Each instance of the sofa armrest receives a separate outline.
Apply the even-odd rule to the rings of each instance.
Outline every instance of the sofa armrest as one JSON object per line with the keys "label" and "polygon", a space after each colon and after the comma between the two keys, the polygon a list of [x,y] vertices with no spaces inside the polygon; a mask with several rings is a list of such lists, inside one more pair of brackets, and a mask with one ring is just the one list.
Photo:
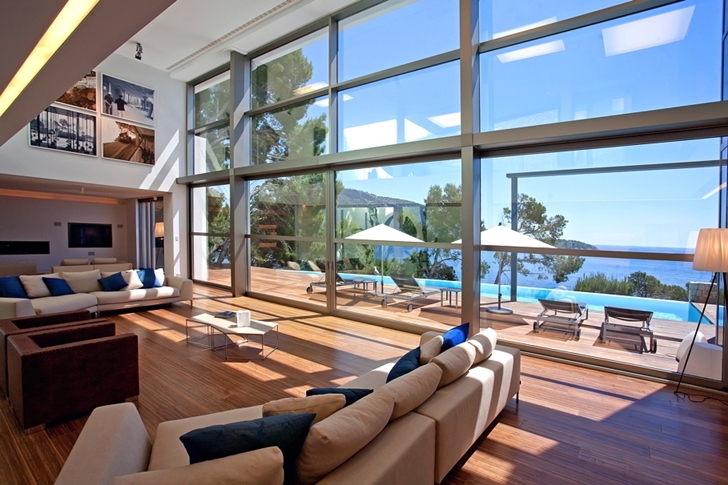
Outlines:
{"label": "sofa armrest", "polygon": [[[685,373],[691,375],[717,380],[721,380],[722,372],[723,347],[705,342],[696,342],[694,345],[690,355]],[[677,372],[682,372],[684,365],[684,359],[679,362]]]}
{"label": "sofa armrest", "polygon": [[170,276],[166,275],[165,278],[165,285],[178,289],[179,289],[180,293],[180,300],[193,300],[193,284],[192,280],[185,278],[174,276]]}
{"label": "sofa armrest", "polygon": [[36,315],[35,309],[29,299],[15,298],[0,298],[0,319],[7,319],[19,317],[32,316]]}
{"label": "sofa armrest", "polygon": [[91,414],[56,480],[54,485],[73,485],[83,483],[103,485],[110,485],[114,477],[141,472],[147,470],[151,449],[151,441],[137,410],[133,403],[123,403],[96,408]]}

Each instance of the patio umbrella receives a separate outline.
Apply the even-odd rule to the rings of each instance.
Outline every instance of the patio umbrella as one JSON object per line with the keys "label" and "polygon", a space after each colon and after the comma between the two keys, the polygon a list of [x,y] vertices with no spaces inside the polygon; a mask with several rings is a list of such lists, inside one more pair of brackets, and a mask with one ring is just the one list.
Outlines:
{"label": "patio umbrella", "polygon": [[[499,224],[499,225],[481,232],[480,245],[503,246],[508,246],[532,249],[545,248],[553,249],[554,247],[548,244]],[[499,277],[498,284],[498,303],[497,307],[486,307],[486,310],[493,313],[508,314],[514,312],[509,309],[501,307],[501,301],[502,297],[501,290],[501,280]],[[452,244],[461,244],[463,240],[456,240]]]}
{"label": "patio umbrella", "polygon": [[[357,233],[344,239],[355,240],[375,240],[384,241],[407,242],[413,242],[420,243],[424,241],[409,235],[399,230],[384,224],[379,224],[375,226]],[[384,266],[383,253],[384,245],[380,245],[381,273],[381,288],[383,293]]]}

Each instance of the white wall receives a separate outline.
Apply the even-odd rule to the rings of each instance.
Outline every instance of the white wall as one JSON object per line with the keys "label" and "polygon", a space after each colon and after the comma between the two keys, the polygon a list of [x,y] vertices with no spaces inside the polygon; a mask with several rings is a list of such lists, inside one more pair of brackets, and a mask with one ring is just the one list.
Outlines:
{"label": "white wall", "polygon": [[[59,265],[62,259],[72,258],[115,257],[120,260],[130,261],[128,235],[135,227],[128,225],[127,204],[133,201],[116,204],[93,203],[59,200],[49,200],[33,198],[0,196],[0,240],[21,241],[50,241],[50,255],[0,255],[0,264],[21,263],[35,263],[39,272],[49,272],[54,265]],[[112,248],[68,248],[68,222],[80,222],[112,224]],[[60,227],[53,224],[60,221]]]}
{"label": "white wall", "polygon": [[[170,78],[167,73],[150,67],[139,62],[116,54],[113,54],[97,67],[97,75],[104,73],[155,89],[155,142],[156,164],[152,166],[135,163],[116,161],[37,148],[29,147],[27,126],[0,148],[0,173],[21,176],[165,192],[165,218],[165,248],[166,262],[174,263],[173,267],[165,267],[168,273],[187,274],[187,206],[186,201],[186,191],[174,186],[176,178],[185,175],[186,99],[186,83]],[[4,239],[4,229],[0,226],[0,239]],[[100,130],[101,123],[99,115],[96,123]],[[101,152],[100,136],[96,136],[99,141],[98,151]],[[50,206],[55,202],[45,201]],[[171,220],[178,221],[172,225]]]}

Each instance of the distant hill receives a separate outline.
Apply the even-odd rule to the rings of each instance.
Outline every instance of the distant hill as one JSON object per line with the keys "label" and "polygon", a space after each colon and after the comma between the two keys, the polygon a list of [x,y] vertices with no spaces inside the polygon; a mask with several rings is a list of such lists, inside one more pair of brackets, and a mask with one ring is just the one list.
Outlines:
{"label": "distant hill", "polygon": [[393,206],[416,207],[424,208],[423,204],[403,199],[376,195],[368,192],[350,188],[345,188],[338,194],[337,203],[339,206],[350,207],[382,207]]}
{"label": "distant hill", "polygon": [[556,248],[572,249],[585,250],[597,250],[597,247],[580,241],[572,240],[559,240],[556,244]]}

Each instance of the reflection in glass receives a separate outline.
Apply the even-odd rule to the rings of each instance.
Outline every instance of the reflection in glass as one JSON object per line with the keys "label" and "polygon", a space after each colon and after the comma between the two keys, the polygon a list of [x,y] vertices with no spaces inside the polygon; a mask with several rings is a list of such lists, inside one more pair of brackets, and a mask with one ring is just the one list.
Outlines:
{"label": "reflection in glass", "polygon": [[459,5],[457,0],[420,0],[415,2],[408,0],[390,0],[339,22],[339,60],[338,73],[340,82],[450,51],[458,48]]}
{"label": "reflection in glass", "polygon": [[326,238],[325,218],[326,214],[325,197],[325,175],[321,173],[311,174],[253,181],[250,185],[251,198],[250,202],[251,234],[261,235],[302,236]]}
{"label": "reflection in glass", "polygon": [[317,156],[327,153],[327,140],[328,130],[326,97],[318,100],[311,100],[281,109],[257,115],[252,118],[253,127],[252,142],[252,164],[262,164]]}
{"label": "reflection in glass", "polygon": [[637,112],[716,101],[720,99],[721,61],[721,2],[716,0],[692,0],[645,12],[620,19],[482,54],[481,59],[481,118],[483,131],[498,130]]}
{"label": "reflection in glass", "polygon": [[206,81],[197,85],[194,87],[195,105],[195,126],[198,127],[217,121],[229,118],[230,110],[230,97],[229,72],[225,72]]}
{"label": "reflection in glass", "polygon": [[193,235],[193,263],[192,274],[194,279],[216,284],[227,286],[231,286],[230,251],[230,237],[226,237],[202,235]]}
{"label": "reflection in glass", "polygon": [[228,235],[230,232],[230,208],[229,185],[218,185],[220,186],[198,187],[192,188],[193,232],[206,233],[218,235]]}
{"label": "reflection in glass", "polygon": [[229,126],[219,127],[195,135],[194,140],[194,173],[197,174],[229,169],[230,167],[230,149]]}
{"label": "reflection in glass", "polygon": [[328,29],[323,29],[288,44],[280,48],[252,60],[252,105],[254,109],[278,102],[328,86]]}
{"label": "reflection in glass", "polygon": [[[452,62],[427,69],[414,72],[344,91],[339,110],[340,124],[339,151],[346,151],[456,135],[460,134],[459,81],[458,62]],[[370,108],[377,105],[377,109]]]}
{"label": "reflection in glass", "polygon": [[540,0],[529,0],[517,2],[506,0],[480,0],[479,4],[480,10],[480,41],[482,42],[533,29],[546,25],[627,2],[629,0],[560,0],[556,2],[544,2]]}

